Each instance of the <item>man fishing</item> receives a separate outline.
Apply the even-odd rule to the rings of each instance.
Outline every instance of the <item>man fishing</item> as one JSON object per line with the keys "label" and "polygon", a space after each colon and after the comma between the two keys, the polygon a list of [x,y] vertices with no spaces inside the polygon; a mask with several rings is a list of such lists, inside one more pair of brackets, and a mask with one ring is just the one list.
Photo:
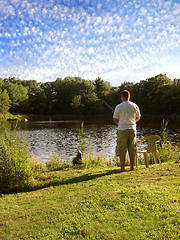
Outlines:
{"label": "man fishing", "polygon": [[134,103],[130,101],[129,102],[130,97],[130,93],[128,90],[124,90],[123,92],[122,90],[121,97],[122,103],[118,104],[115,109],[113,117],[114,122],[118,127],[117,139],[116,154],[120,159],[120,164],[121,168],[119,171],[121,172],[125,170],[125,162],[126,154],[127,150],[128,150],[130,161],[130,170],[133,171],[134,167],[134,163],[136,151],[136,122],[140,120],[140,111],[138,106]]}

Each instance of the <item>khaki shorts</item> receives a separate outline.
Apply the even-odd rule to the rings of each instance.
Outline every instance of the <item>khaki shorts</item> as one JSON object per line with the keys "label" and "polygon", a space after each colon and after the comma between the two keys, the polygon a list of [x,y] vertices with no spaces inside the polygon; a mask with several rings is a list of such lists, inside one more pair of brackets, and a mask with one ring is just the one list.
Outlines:
{"label": "khaki shorts", "polygon": [[126,155],[126,154],[127,149],[130,156],[135,154],[136,152],[136,131],[135,131],[132,129],[127,129],[125,130],[118,130],[117,139],[116,154],[117,156],[121,156],[125,157]]}

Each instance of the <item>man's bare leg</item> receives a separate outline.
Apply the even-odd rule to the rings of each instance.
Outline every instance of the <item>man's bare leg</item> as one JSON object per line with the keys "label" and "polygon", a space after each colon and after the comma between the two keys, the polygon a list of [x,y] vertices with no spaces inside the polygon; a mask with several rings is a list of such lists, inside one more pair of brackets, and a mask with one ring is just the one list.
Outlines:
{"label": "man's bare leg", "polygon": [[129,155],[130,161],[130,170],[133,171],[134,169],[134,164],[135,158],[135,154],[130,156]]}
{"label": "man's bare leg", "polygon": [[120,157],[120,164],[121,168],[120,171],[124,171],[125,169],[125,157],[121,156]]}

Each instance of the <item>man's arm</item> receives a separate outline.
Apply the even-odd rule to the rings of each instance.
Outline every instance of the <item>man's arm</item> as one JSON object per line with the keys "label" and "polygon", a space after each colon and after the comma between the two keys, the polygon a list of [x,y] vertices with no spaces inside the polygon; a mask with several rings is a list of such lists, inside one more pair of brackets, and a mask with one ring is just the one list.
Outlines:
{"label": "man's arm", "polygon": [[113,118],[114,123],[117,125],[118,125],[119,120],[117,118]]}
{"label": "man's arm", "polygon": [[136,117],[135,121],[138,122],[140,120],[141,114],[138,106],[137,105],[136,112]]}

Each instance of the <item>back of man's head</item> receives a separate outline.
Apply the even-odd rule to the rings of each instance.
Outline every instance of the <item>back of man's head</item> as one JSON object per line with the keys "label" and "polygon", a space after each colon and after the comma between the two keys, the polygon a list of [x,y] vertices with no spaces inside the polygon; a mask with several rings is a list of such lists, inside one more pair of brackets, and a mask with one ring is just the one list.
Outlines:
{"label": "back of man's head", "polygon": [[124,100],[128,100],[130,97],[130,92],[127,90],[125,90],[121,92],[121,96]]}

